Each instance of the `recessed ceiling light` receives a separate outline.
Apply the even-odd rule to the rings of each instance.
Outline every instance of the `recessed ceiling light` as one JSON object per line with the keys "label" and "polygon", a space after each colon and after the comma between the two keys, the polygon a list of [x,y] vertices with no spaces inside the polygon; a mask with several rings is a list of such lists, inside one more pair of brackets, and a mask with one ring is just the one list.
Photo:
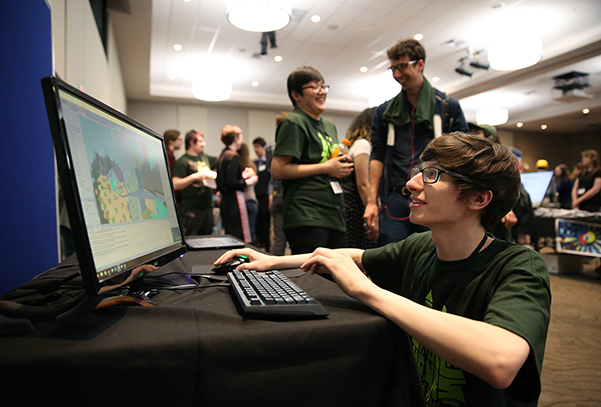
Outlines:
{"label": "recessed ceiling light", "polygon": [[168,77],[171,81],[172,80],[176,79],[177,76],[174,74],[172,73],[168,75]]}
{"label": "recessed ceiling light", "polygon": [[516,122],[516,126],[519,128],[523,127],[524,124],[522,122],[518,122],[517,124]]}
{"label": "recessed ceiling light", "polygon": [[182,0],[187,3],[191,2],[191,0]]}
{"label": "recessed ceiling light", "polygon": [[181,51],[183,48],[184,47],[180,44],[174,44],[173,47],[173,49],[177,51]]}
{"label": "recessed ceiling light", "polygon": [[585,107],[582,111],[583,114],[586,115],[590,113],[590,109],[586,108]]}
{"label": "recessed ceiling light", "polygon": [[423,34],[419,33],[415,35],[414,38],[415,40],[419,41],[423,39]]}
{"label": "recessed ceiling light", "polygon": [[254,87],[256,87],[260,84],[259,83],[258,81],[254,81],[250,84]]}
{"label": "recessed ceiling light", "polygon": [[364,66],[360,68],[360,72],[364,73],[368,71],[368,68]]}
{"label": "recessed ceiling light", "polygon": [[438,77],[433,77],[432,80],[433,83],[436,83],[440,81],[440,78]]}
{"label": "recessed ceiling light", "polygon": [[542,130],[545,130],[549,127],[545,124],[542,124],[541,127]]}
{"label": "recessed ceiling light", "polygon": [[322,18],[318,15],[314,15],[311,17],[311,21],[315,23],[319,22],[321,19]]}
{"label": "recessed ceiling light", "polygon": [[283,59],[283,57],[278,55],[279,56],[275,56],[274,59],[277,62],[281,62]]}

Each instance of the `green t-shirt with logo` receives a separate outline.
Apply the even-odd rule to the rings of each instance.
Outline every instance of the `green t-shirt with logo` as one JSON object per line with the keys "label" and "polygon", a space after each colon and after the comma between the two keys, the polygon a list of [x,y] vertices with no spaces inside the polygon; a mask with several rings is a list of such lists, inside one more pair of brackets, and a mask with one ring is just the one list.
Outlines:
{"label": "green t-shirt with logo", "polygon": [[[181,201],[180,206],[183,208],[196,209],[213,207],[213,194],[212,189],[207,187],[201,182],[196,182],[181,190]],[[197,156],[192,156],[186,153],[178,159],[174,165],[172,177],[184,178],[198,171],[202,167],[207,167],[214,171],[216,164],[216,157],[206,155],[202,153]]]}
{"label": "green t-shirt with logo", "polygon": [[427,307],[505,328],[525,339],[531,347],[530,355],[511,385],[507,390],[496,389],[477,377],[446,362],[413,340],[414,352],[426,399],[429,405],[452,406],[536,406],[541,388],[540,377],[550,316],[551,293],[547,268],[542,256],[536,251],[511,243],[495,239],[492,244],[469,260],[443,261],[436,256],[431,231],[412,235],[403,241],[364,251],[362,263],[373,282],[379,286]]}
{"label": "green t-shirt with logo", "polygon": [[[304,178],[283,180],[284,192],[284,221],[283,230],[304,226],[324,227],[346,232],[344,209],[344,197],[342,193],[335,194],[331,184],[331,178],[327,173]],[[330,159],[334,147],[338,142],[336,127],[330,122],[322,118],[316,120],[310,117],[299,108],[295,108],[279,125],[276,132],[276,144],[274,156],[292,156],[292,164],[310,164],[323,163]]]}

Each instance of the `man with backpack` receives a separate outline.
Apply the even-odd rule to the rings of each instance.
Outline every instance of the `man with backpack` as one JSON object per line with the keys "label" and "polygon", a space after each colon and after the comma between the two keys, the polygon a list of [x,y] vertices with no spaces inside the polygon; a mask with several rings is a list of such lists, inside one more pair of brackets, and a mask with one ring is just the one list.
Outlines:
{"label": "man with backpack", "polygon": [[469,132],[469,128],[458,102],[433,87],[423,76],[426,54],[424,47],[413,38],[400,41],[387,51],[393,77],[402,86],[402,90],[397,96],[381,105],[377,108],[372,121],[372,150],[370,164],[370,190],[364,216],[367,227],[378,233],[380,245],[402,240],[414,232],[425,230],[422,226],[412,224],[409,220],[409,196],[406,192],[405,184],[409,178],[411,168],[419,164],[419,158],[424,148],[430,140],[444,133],[455,131]]}

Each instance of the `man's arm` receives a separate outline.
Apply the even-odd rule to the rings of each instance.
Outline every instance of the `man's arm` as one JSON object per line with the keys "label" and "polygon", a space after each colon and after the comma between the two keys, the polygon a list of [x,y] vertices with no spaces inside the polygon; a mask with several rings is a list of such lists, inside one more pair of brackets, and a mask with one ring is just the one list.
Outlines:
{"label": "man's arm", "polygon": [[494,387],[502,389],[509,387],[529,355],[530,348],[526,340],[507,330],[490,324],[443,312],[426,307],[377,286],[368,278],[358,266],[357,256],[362,256],[363,251],[332,250],[320,248],[313,252],[301,266],[302,269],[313,272],[317,270],[330,272],[336,282],[346,294],[362,302],[392,321],[427,348],[446,361],[479,377]]}
{"label": "man's arm", "polygon": [[204,177],[203,173],[199,172],[196,172],[189,175],[184,178],[178,177],[173,177],[172,180],[174,188],[176,191],[184,189],[189,186],[196,182],[202,182],[202,178]]}
{"label": "man's arm", "polygon": [[327,174],[335,178],[342,178],[348,175],[352,172],[354,164],[351,162],[347,162],[347,156],[341,156],[334,158],[322,163],[310,164],[300,164],[292,163],[292,156],[286,155],[282,156],[277,156],[273,157],[271,165],[271,172],[273,177],[277,179],[295,179],[304,178],[316,175]]}
{"label": "man's arm", "polygon": [[378,201],[377,200],[379,187],[384,165],[383,162],[376,160],[371,160],[369,170],[369,187],[367,199],[367,204],[366,204],[363,218],[364,218],[367,227],[376,235],[378,234],[378,223],[377,221],[379,213]]}
{"label": "man's arm", "polygon": [[378,220],[379,211],[378,202],[378,193],[383,170],[386,153],[388,132],[388,126],[381,117],[382,113],[385,111],[386,105],[381,105],[376,110],[372,119],[371,128],[371,137],[372,151],[370,161],[369,188],[366,206],[363,217],[370,234],[377,236],[379,231]]}

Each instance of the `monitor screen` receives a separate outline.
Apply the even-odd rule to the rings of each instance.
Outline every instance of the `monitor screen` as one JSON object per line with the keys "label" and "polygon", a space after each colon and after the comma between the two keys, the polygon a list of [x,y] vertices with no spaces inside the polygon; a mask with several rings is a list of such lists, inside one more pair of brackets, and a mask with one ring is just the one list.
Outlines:
{"label": "monitor screen", "polygon": [[87,293],[94,296],[104,284],[120,274],[128,273],[134,268],[144,264],[162,265],[184,254],[186,250],[177,214],[172,184],[163,140],[161,135],[58,79],[52,77],[43,79],[42,83],[55,150],[58,170],[75,244],[83,282]]}
{"label": "monitor screen", "polygon": [[553,171],[539,171],[541,172],[523,173],[521,175],[521,181],[529,195],[532,202],[532,207],[539,207],[545,197],[546,192],[553,177]]}

